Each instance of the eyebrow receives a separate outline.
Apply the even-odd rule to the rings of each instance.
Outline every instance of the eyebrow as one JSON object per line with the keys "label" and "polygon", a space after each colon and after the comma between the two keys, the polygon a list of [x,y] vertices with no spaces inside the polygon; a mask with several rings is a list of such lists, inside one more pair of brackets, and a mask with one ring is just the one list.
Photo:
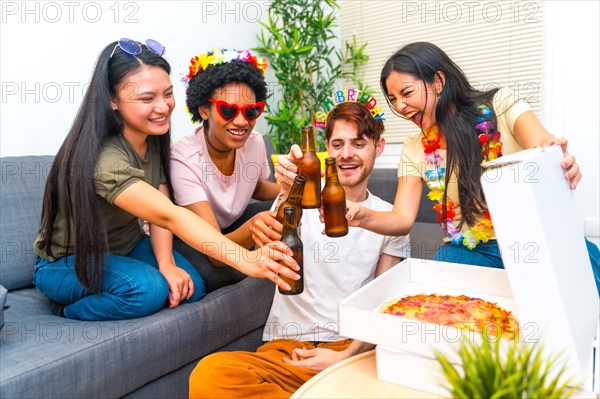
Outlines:
{"label": "eyebrow", "polygon": [[414,89],[415,85],[414,83],[411,83],[405,86],[400,90],[400,94],[402,95],[406,94],[406,91],[410,89]]}
{"label": "eyebrow", "polygon": [[[367,140],[364,135],[359,136],[361,137],[357,137],[349,140],[352,142],[363,141],[367,141]],[[338,139],[333,139],[332,138],[331,143],[338,142],[342,142],[346,141],[340,138],[336,138]]]}

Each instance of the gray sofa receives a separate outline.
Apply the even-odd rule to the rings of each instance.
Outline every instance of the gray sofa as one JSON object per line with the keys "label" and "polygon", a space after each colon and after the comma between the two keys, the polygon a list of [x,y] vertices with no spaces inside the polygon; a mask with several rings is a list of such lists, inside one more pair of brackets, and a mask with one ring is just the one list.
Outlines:
{"label": "gray sofa", "polygon": [[[1,173],[0,208],[1,245],[0,252],[0,324],[4,323],[0,336],[0,398],[83,398],[104,397],[153,398],[186,398],[188,388],[188,376],[199,359],[211,352],[229,350],[253,350],[261,344],[262,331],[272,300],[274,285],[269,281],[245,277],[234,270],[207,269],[202,256],[186,251],[185,246],[176,246],[200,269],[211,292],[199,302],[161,311],[148,317],[126,321],[86,322],[66,319],[53,315],[49,301],[32,286],[34,258],[32,244],[38,229],[44,184],[52,161],[52,156],[0,157]],[[425,198],[419,222],[411,235],[413,257],[431,257],[441,236],[439,226],[434,225],[430,202]],[[368,185],[372,192],[392,202],[396,189],[396,170],[375,170]]]}
{"label": "gray sofa", "polygon": [[38,229],[44,183],[52,161],[50,156],[1,157],[0,223],[2,242],[0,250],[0,285],[8,290],[8,296],[0,295],[0,305],[6,308],[3,313],[4,326],[0,332],[0,398],[92,398],[96,397],[165,398],[186,398],[188,391],[188,376],[199,359],[212,352],[224,350],[254,350],[261,342],[263,327],[271,304],[274,288],[270,281],[247,278],[234,284],[218,288],[219,281],[206,281],[214,290],[199,302],[161,311],[148,317],[124,321],[84,322],[53,316],[49,301],[32,286],[33,268],[35,261],[32,244]]}

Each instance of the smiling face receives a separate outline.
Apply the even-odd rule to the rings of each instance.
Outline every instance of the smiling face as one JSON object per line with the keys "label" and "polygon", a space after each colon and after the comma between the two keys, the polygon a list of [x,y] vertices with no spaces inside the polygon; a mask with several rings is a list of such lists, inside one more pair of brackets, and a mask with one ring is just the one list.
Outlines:
{"label": "smiling face", "polygon": [[170,117],[175,105],[172,85],[169,76],[165,70],[156,66],[143,65],[124,77],[118,88],[117,96],[111,100],[112,108],[118,111],[124,123],[124,136],[130,141],[144,140],[149,135],[163,135],[169,131],[170,123]]}
{"label": "smiling face", "polygon": [[[252,121],[248,121],[243,114],[243,112],[239,112],[232,120],[226,121],[219,113],[217,109],[218,104],[214,103],[208,103],[210,104],[198,107],[199,113],[203,119],[208,121],[209,130],[208,132],[210,143],[221,150],[234,149],[238,149],[242,147],[249,137],[256,123],[256,119]],[[256,99],[255,94],[251,87],[243,83],[235,82],[226,84],[224,87],[215,90],[210,100],[219,101],[224,101],[229,104],[236,104],[239,108],[243,108],[249,105],[256,104]]]}
{"label": "smiling face", "polygon": [[359,133],[355,125],[345,120],[340,119],[335,121],[330,138],[326,141],[326,145],[329,155],[336,158],[338,178],[344,188],[356,188],[362,184],[366,190],[367,179],[373,168],[376,158],[382,153],[385,141],[382,137],[375,143],[371,138]]}
{"label": "smiling face", "polygon": [[431,128],[436,123],[435,112],[439,95],[443,85],[440,79],[436,79],[435,84],[427,84],[420,80],[409,74],[393,71],[385,81],[388,99],[391,105],[398,114],[419,126],[424,130]]}

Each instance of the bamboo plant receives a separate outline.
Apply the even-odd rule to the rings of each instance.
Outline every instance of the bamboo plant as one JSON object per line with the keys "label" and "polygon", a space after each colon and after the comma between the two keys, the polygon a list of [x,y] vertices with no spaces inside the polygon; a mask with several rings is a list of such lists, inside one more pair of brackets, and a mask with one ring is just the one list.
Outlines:
{"label": "bamboo plant", "polygon": [[[291,144],[300,142],[301,127],[312,123],[316,112],[322,110],[321,105],[343,79],[351,81],[356,89],[367,90],[360,84],[361,66],[369,59],[365,52],[366,43],[358,46],[355,38],[338,49],[335,31],[339,6],[335,0],[273,0],[268,9],[268,21],[260,21],[264,29],[258,36],[259,47],[253,49],[268,59],[270,69],[274,72],[277,82],[275,89],[270,91],[270,99],[267,103],[266,110],[269,127],[269,135],[278,153],[287,153]],[[319,131],[316,138],[318,150],[324,150],[323,132]],[[272,97],[280,98],[275,103]],[[279,95],[273,96],[274,91]]]}

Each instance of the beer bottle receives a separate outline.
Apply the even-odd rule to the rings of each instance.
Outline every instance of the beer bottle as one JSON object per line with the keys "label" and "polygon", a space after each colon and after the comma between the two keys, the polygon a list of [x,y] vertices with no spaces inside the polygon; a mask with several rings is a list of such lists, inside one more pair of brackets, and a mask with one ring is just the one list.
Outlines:
{"label": "beer bottle", "polygon": [[287,198],[280,204],[277,211],[276,218],[280,223],[284,224],[284,207],[294,207],[296,210],[296,222],[299,224],[302,216],[302,209],[301,202],[306,180],[303,176],[297,175],[291,188]]}
{"label": "beer bottle", "polygon": [[300,268],[296,273],[300,276],[300,280],[293,280],[283,276],[282,279],[290,285],[291,289],[287,291],[278,288],[280,293],[286,295],[293,295],[302,294],[304,286],[303,281],[303,245],[297,233],[296,209],[293,207],[284,207],[284,214],[283,233],[281,241],[285,244],[292,250],[294,260],[296,261]]}
{"label": "beer bottle", "polygon": [[346,204],[345,191],[338,179],[336,163],[336,159],[332,157],[325,159],[326,169],[326,182],[322,194],[323,209],[325,225],[325,232],[328,237],[340,237],[345,236],[348,232],[348,223],[346,217]]}
{"label": "beer bottle", "polygon": [[312,126],[306,126],[302,128],[302,139],[301,148],[303,153],[303,157],[298,164],[298,173],[306,178],[306,182],[301,203],[303,208],[319,208],[321,205],[321,176],[320,161],[315,152],[314,136]]}

